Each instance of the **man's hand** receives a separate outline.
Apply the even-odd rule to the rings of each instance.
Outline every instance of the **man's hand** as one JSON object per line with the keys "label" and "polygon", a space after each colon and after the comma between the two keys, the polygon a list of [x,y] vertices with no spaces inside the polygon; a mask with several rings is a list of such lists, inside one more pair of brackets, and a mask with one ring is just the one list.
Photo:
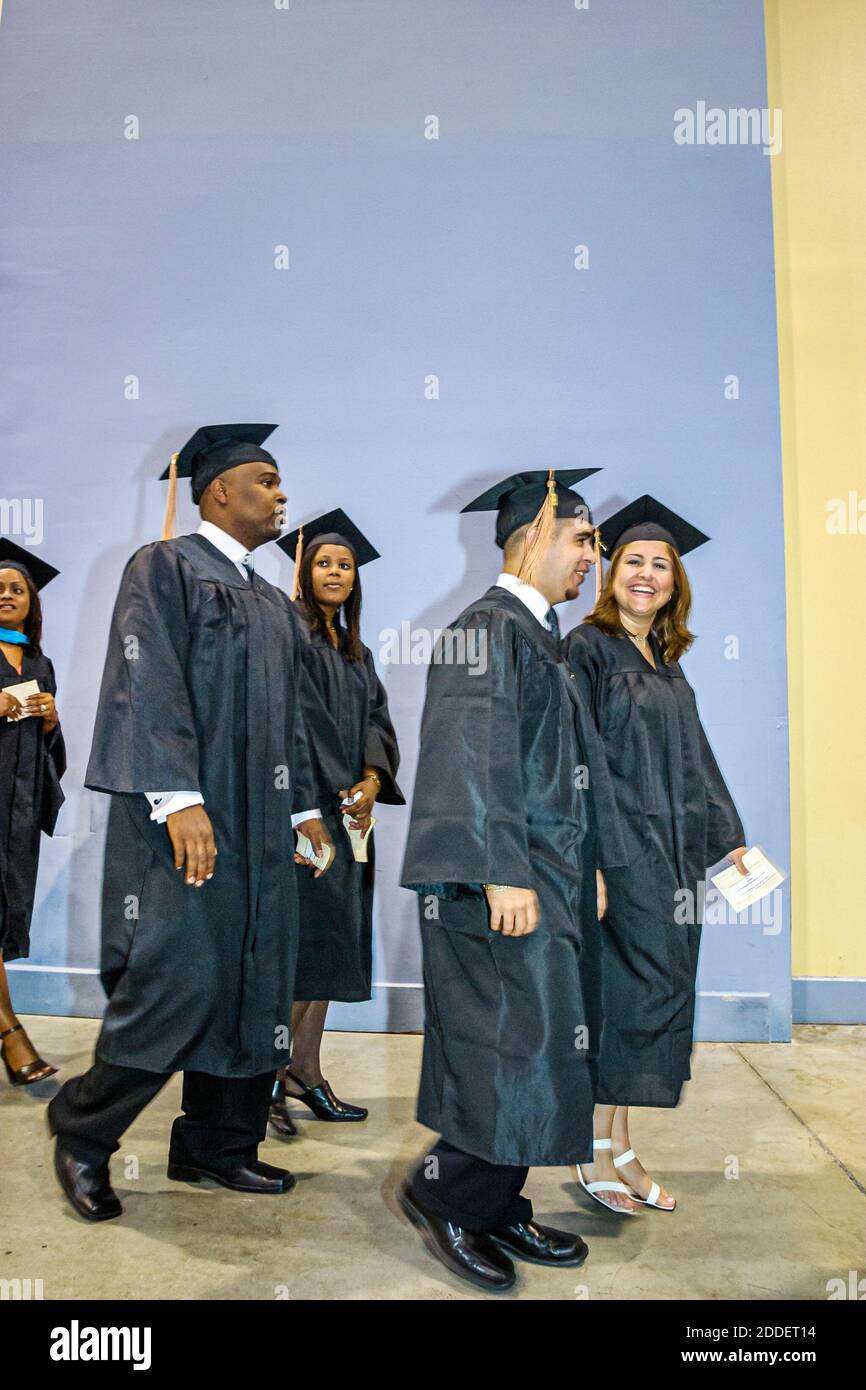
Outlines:
{"label": "man's hand", "polygon": [[597,917],[600,922],[606,916],[608,904],[606,885],[602,872],[597,869],[596,872],[597,894]]}
{"label": "man's hand", "polygon": [[165,821],[173,849],[175,869],[185,869],[185,882],[198,888],[213,877],[217,851],[211,822],[202,805],[198,804],[170,814]]}
{"label": "man's hand", "polygon": [[535,931],[539,924],[540,916],[538,897],[534,890],[511,887],[489,887],[485,889],[490,911],[490,928],[507,936],[525,936]]}
{"label": "man's hand", "polygon": [[745,846],[732,850],[726,858],[730,859],[742,876],[748,876],[749,870],[742,864],[742,859],[747,850]]}
{"label": "man's hand", "polygon": [[[333,846],[333,842],[324,821],[316,817],[299,823],[294,827],[309,839],[317,856],[321,854],[325,846]],[[317,878],[327,871],[318,868],[310,861],[296,852],[294,858],[296,863],[305,864],[315,869],[313,877]]]}

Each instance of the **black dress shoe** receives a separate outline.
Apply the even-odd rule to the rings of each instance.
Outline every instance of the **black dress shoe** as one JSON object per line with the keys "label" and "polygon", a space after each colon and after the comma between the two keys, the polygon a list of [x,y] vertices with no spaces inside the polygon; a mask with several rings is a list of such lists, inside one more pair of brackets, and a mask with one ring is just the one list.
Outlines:
{"label": "black dress shoe", "polygon": [[362,1121],[368,1117],[368,1109],[338,1100],[326,1079],[318,1085],[310,1088],[304,1087],[304,1083],[286,1068],[286,1076],[303,1089],[300,1095],[287,1094],[291,1099],[300,1101],[309,1107],[318,1119],[328,1121]]}
{"label": "black dress shoe", "polygon": [[271,1101],[268,1118],[270,1126],[281,1135],[288,1137],[296,1136],[298,1131],[288,1110],[285,1099]]}
{"label": "black dress shoe", "polygon": [[285,1193],[291,1190],[296,1180],[293,1174],[286,1170],[255,1160],[246,1164],[239,1164],[232,1168],[210,1168],[182,1159],[178,1160],[170,1156],[167,1171],[168,1178],[175,1181],[194,1183],[209,1179],[231,1190],[245,1193],[270,1195]]}
{"label": "black dress shoe", "polygon": [[532,1221],[525,1223],[517,1223],[490,1231],[490,1238],[510,1253],[532,1263],[555,1266],[576,1266],[582,1264],[588,1255],[588,1247],[580,1237],[557,1229],[542,1226]]}
{"label": "black dress shoe", "polygon": [[110,1184],[108,1160],[99,1165],[78,1159],[59,1138],[55,1144],[54,1162],[55,1172],[63,1192],[76,1211],[85,1219],[91,1221],[105,1221],[122,1215],[122,1206]]}
{"label": "black dress shoe", "polygon": [[405,1215],[418,1230],[429,1252],[454,1274],[489,1292],[499,1292],[509,1290],[516,1283],[513,1264],[487,1235],[470,1233],[463,1227],[442,1218],[422,1207],[408,1185],[404,1182],[399,1191],[399,1203]]}

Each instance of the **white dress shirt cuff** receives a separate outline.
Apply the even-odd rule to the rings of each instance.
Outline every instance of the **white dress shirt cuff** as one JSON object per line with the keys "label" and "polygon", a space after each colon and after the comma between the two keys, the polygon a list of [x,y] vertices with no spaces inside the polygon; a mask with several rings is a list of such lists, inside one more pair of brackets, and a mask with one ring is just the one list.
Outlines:
{"label": "white dress shirt cuff", "polygon": [[291,818],[292,829],[300,823],[309,819],[321,819],[321,814],[320,809],[316,808],[308,811],[293,814]]}
{"label": "white dress shirt cuff", "polygon": [[157,792],[145,794],[152,807],[150,819],[161,825],[169,815],[195,805],[203,805],[204,799],[200,793],[191,791],[176,791],[174,792]]}

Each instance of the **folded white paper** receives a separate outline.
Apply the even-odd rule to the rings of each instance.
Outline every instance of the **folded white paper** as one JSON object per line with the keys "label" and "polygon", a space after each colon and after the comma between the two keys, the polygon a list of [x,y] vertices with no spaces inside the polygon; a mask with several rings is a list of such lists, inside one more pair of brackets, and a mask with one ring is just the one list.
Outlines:
{"label": "folded white paper", "polygon": [[335,847],[329,844],[325,845],[321,854],[317,856],[310,840],[304,833],[296,830],[297,840],[297,852],[305,858],[309,860],[319,869],[324,870],[328,868],[335,854]]}
{"label": "folded white paper", "polygon": [[773,864],[759,847],[755,846],[745,853],[742,860],[743,866],[749,871],[746,876],[741,875],[736,866],[732,865],[712,877],[711,881],[720,891],[727,901],[738,914],[767,895],[785,881],[786,875]]}
{"label": "folded white paper", "polygon": [[356,862],[367,863],[368,859],[369,834],[376,821],[376,817],[371,817],[368,831],[352,828],[349,823],[349,815],[345,815],[344,820],[344,826],[351,842],[353,855]]}
{"label": "folded white paper", "polygon": [[[2,688],[3,692],[13,695],[23,707],[29,697],[41,693],[38,681],[32,679],[19,683],[10,685]],[[29,712],[23,711],[20,716],[6,716],[14,722],[18,722],[22,718],[32,717]]]}

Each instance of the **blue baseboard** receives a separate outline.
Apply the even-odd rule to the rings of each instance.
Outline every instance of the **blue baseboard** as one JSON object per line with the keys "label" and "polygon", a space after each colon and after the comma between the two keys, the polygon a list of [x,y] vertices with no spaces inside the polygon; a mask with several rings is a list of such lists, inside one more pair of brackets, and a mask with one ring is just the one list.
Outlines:
{"label": "blue baseboard", "polygon": [[858,977],[794,977],[793,982],[793,1022],[798,1023],[858,1024],[866,1023],[866,979]]}
{"label": "blue baseboard", "polygon": [[[96,969],[58,967],[12,962],[7,966],[14,1005],[18,1013],[100,1018],[106,1001]],[[332,1003],[328,1016],[328,1029],[335,1031],[383,1032],[414,1032],[423,1029],[423,992],[419,984],[375,984],[371,1001],[355,1004]],[[695,1036],[698,1041],[771,1041],[771,996],[765,993],[701,992],[697,998]],[[793,981],[793,1023],[866,1024],[866,978],[797,977]]]}
{"label": "blue baseboard", "polygon": [[[96,969],[56,967],[23,963],[9,963],[7,968],[14,1007],[18,1013],[67,1017],[102,1018],[106,1001]],[[332,1003],[328,1015],[328,1029],[334,1031],[387,1032],[394,1033],[420,1031],[423,1027],[423,991],[420,985],[374,984],[372,1000],[361,1003]]]}

